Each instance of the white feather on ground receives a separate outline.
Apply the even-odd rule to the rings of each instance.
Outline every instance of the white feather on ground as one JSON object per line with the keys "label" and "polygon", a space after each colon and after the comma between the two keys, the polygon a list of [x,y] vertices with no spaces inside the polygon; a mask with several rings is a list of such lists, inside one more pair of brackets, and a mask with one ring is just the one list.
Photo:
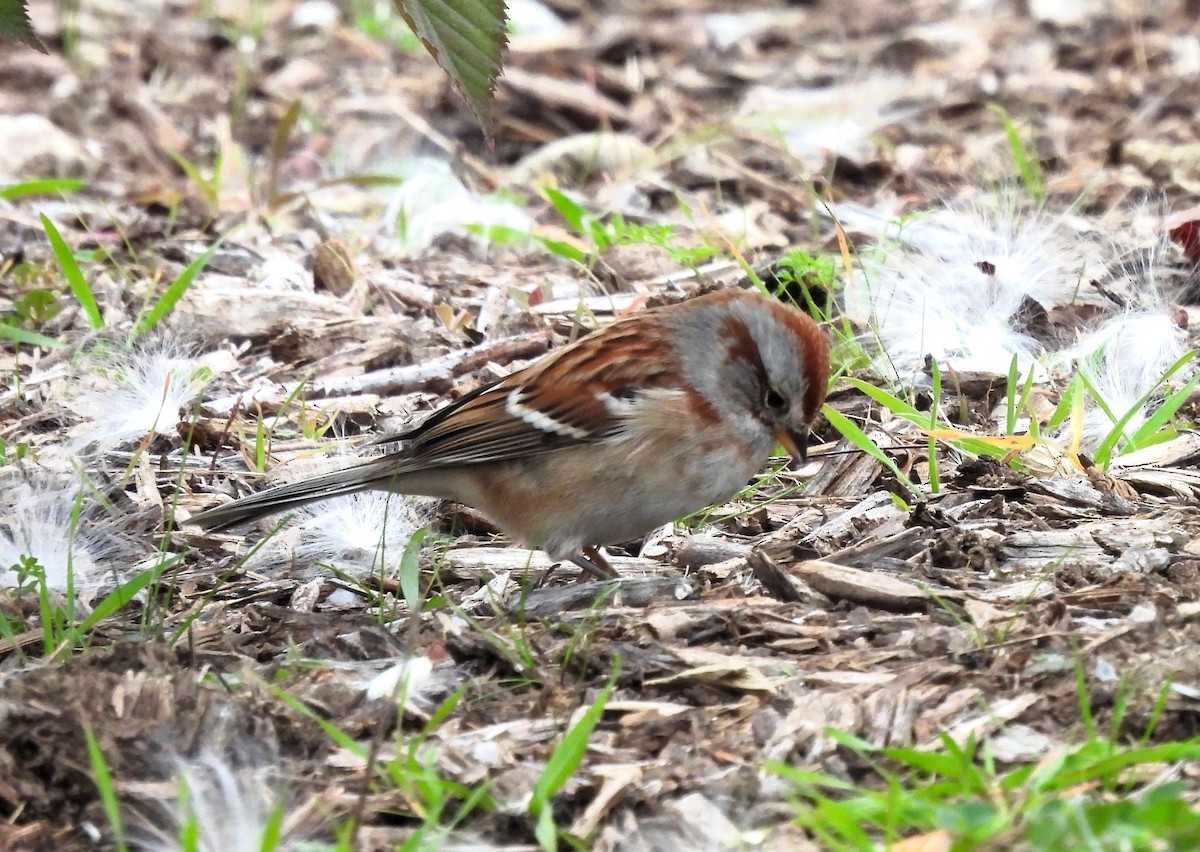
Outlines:
{"label": "white feather on ground", "polygon": [[[321,500],[267,516],[259,523],[264,529],[273,529],[282,521],[287,521],[276,537],[251,557],[249,563],[263,569],[268,565],[288,564],[299,568],[304,576],[315,576],[322,565],[359,580],[382,573],[393,574],[413,534],[433,521],[436,500],[376,490],[370,490]],[[340,441],[334,446],[340,451],[330,456],[298,458],[275,469],[269,479],[270,486],[284,484],[358,464],[363,458],[346,450],[346,445]]]}
{"label": "white feather on ground", "polygon": [[61,594],[72,588],[78,602],[86,606],[101,593],[145,571],[152,570],[170,556],[159,552],[151,529],[157,526],[158,515],[140,511],[118,492],[105,492],[101,483],[83,482],[78,474],[54,472],[28,464],[20,473],[9,470],[0,480],[0,586],[26,585],[33,578],[23,577],[13,568],[25,557],[33,557],[44,573],[47,587]]}
{"label": "white feather on ground", "polygon": [[211,380],[213,371],[202,359],[185,356],[183,349],[169,343],[151,342],[138,344],[131,349],[95,349],[82,363],[83,372],[75,381],[82,389],[67,396],[66,404],[84,420],[75,431],[73,445],[77,450],[90,446],[103,451],[144,439],[147,435],[174,432],[179,423],[188,419],[190,407]]}
{"label": "white feather on ground", "polygon": [[359,580],[382,570],[393,571],[413,534],[431,521],[433,501],[380,491],[366,491],[315,503],[295,510],[296,554],[305,561],[332,565]]}
{"label": "white feather on ground", "polygon": [[1045,354],[1043,344],[1026,330],[1023,313],[1036,306],[1047,310],[1075,299],[1088,263],[1087,245],[1058,218],[1045,213],[1021,211],[1010,198],[1002,196],[967,207],[948,206],[927,216],[916,216],[891,229],[898,242],[867,258],[845,292],[846,311],[851,318],[868,327],[878,350],[877,368],[906,382],[923,370],[927,355],[958,371],[982,371],[1007,375],[1014,355],[1022,374],[1044,375],[1038,359]]}
{"label": "white feather on ground", "polygon": [[[1123,429],[1124,436],[1133,436],[1163,400],[1160,393],[1141,406],[1137,404],[1159,384],[1169,369],[1187,352],[1189,343],[1184,316],[1174,302],[1172,284],[1163,274],[1162,265],[1170,255],[1170,245],[1160,239],[1145,249],[1132,254],[1127,247],[1112,245],[1105,286],[1129,303],[1126,308],[1081,334],[1077,344],[1059,353],[1053,359],[1064,378],[1077,371],[1085,374],[1104,404],[1088,397],[1080,430],[1082,449],[1096,450],[1126,414],[1132,412]],[[1195,363],[1184,367],[1172,378],[1182,383],[1196,373]],[[1071,435],[1075,425],[1068,421],[1059,435]]]}
{"label": "white feather on ground", "polygon": [[59,592],[66,592],[69,583],[78,592],[93,590],[113,579],[105,563],[113,549],[111,536],[104,533],[94,521],[94,506],[81,492],[77,478],[48,477],[34,485],[24,482],[10,484],[4,488],[0,509],[0,586],[10,587],[28,581],[16,568],[25,558],[33,558],[44,572],[47,587]]}
{"label": "white feather on ground", "polygon": [[[203,753],[193,760],[177,760],[175,770],[179,790],[174,798],[154,803],[148,811],[138,811],[130,816],[135,847],[150,852],[181,852],[186,849],[202,852],[237,852],[261,849],[275,810],[283,806],[284,798],[274,777],[275,773],[263,767],[235,767],[230,761],[214,753]],[[286,850],[298,848],[293,838],[286,838],[271,849]],[[195,845],[184,840],[195,829]]]}

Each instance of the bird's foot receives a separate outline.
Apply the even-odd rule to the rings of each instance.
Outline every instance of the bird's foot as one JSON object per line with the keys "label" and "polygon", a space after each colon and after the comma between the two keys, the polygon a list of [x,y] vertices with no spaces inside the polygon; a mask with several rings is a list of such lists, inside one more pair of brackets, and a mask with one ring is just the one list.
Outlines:
{"label": "bird's foot", "polygon": [[570,560],[580,567],[584,573],[579,574],[579,581],[583,580],[585,574],[599,580],[609,580],[619,578],[619,574],[599,551],[596,546],[583,547],[580,553],[571,556]]}

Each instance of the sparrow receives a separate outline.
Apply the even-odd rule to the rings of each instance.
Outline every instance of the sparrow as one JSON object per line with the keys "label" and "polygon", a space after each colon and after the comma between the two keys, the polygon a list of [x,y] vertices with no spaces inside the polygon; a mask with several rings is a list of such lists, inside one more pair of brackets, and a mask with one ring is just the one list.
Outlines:
{"label": "sparrow", "polygon": [[816,323],[804,312],[756,292],[730,289],[626,316],[438,409],[412,430],[379,438],[371,444],[398,444],[399,449],[342,469],[272,488],[197,514],[187,521],[212,530],[327,498],[373,489],[446,499],[477,508],[507,534],[600,578],[617,576],[597,547],[634,540],[654,528],[735,496],[761,468],[777,443],[799,462],[805,460],[809,427],[825,399],[829,372],[829,342]]}

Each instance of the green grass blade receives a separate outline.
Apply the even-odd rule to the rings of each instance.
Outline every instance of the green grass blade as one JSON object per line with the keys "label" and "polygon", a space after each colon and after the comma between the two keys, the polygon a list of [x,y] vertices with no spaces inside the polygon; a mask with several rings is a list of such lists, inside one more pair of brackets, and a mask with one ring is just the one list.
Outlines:
{"label": "green grass blade", "polygon": [[1126,410],[1122,417],[1118,417],[1101,394],[1085,370],[1081,370],[1078,374],[1078,379],[1084,389],[1093,402],[1103,413],[1112,427],[1096,451],[1094,461],[1101,469],[1105,469],[1117,443],[1124,437],[1124,428],[1141,407],[1138,402]]}
{"label": "green grass blade", "polygon": [[821,410],[833,427],[854,446],[878,461],[897,478],[900,483],[907,485],[908,481],[894,461],[881,450],[857,425],[826,404]]}
{"label": "green grass blade", "polygon": [[1085,389],[1081,378],[1083,374],[1077,372],[1063,391],[1058,404],[1041,429],[1046,433],[1053,433],[1070,415],[1073,409],[1078,407],[1077,403],[1078,399],[1083,393]]}
{"label": "green grass blade", "polygon": [[180,824],[178,828],[178,842],[181,852],[201,852],[201,831],[194,801],[194,794],[188,785],[186,773],[180,771],[176,777],[178,792],[177,808],[180,815]]}
{"label": "green grass blade", "polygon": [[938,775],[956,779],[960,777],[962,770],[962,761],[959,756],[937,751],[925,751],[917,749],[908,749],[890,748],[883,750],[883,754],[911,768],[925,772],[931,775]]}
{"label": "green grass blade", "polygon": [[535,786],[530,807],[539,812],[566,783],[577,768],[586,751],[590,735],[602,716],[606,704],[612,692],[611,683],[588,708],[555,748]]}
{"label": "green grass blade", "polygon": [[85,724],[84,731],[89,759],[95,783],[110,827],[114,833],[116,848],[122,852],[128,849],[124,836],[120,805],[115,789],[115,785],[106,760],[91,727]]}
{"label": "green grass blade", "polygon": [[586,234],[584,222],[588,215],[586,210],[581,205],[559,190],[547,187],[543,191],[551,204],[563,219],[574,231],[582,236]]}
{"label": "green grass blade", "polygon": [[1076,694],[1079,705],[1080,717],[1084,724],[1087,738],[1090,742],[1096,740],[1096,728],[1090,699],[1087,687],[1087,682],[1082,661],[1077,653],[1073,661],[1073,667],[1076,684]]}
{"label": "green grass blade", "polygon": [[272,809],[268,817],[267,823],[264,827],[258,852],[275,852],[282,848],[281,844],[283,832],[284,812],[283,802],[278,802]]}
{"label": "green grass blade", "polygon": [[0,200],[13,201],[28,197],[58,195],[62,193],[75,191],[86,186],[86,181],[79,179],[54,178],[28,181],[14,184],[0,188]]}
{"label": "green grass blade", "polygon": [[894,414],[908,418],[916,418],[913,422],[923,425],[922,421],[927,421],[927,417],[908,402],[884,390],[859,379],[848,376],[845,381],[876,401]]}
{"label": "green grass blade", "polygon": [[92,328],[101,328],[104,324],[97,302],[71,250],[53,223],[45,214],[41,214],[41,221],[60,267],[73,293],[80,304]]}
{"label": "green grass blade", "polygon": [[597,698],[568,731],[553,751],[533,790],[529,810],[538,819],[535,832],[543,849],[548,851],[556,848],[556,830],[554,825],[551,799],[566,783],[577,769],[587,750],[590,735],[602,717],[607,702],[611,696],[618,672],[614,672],[607,685]]}
{"label": "green grass blade", "polygon": [[[1127,437],[1127,443],[1132,444],[1132,439],[1125,435],[1125,428],[1131,419],[1144,407],[1155,392],[1196,355],[1196,351],[1190,351],[1175,362],[1164,374],[1160,380],[1132,405],[1131,405],[1118,420],[1083,372],[1079,373],[1080,379],[1084,381],[1098,404],[1114,425],[1096,452],[1095,462],[1102,469],[1107,469],[1117,442],[1123,437]],[[1148,420],[1159,424],[1153,429],[1154,433],[1168,420],[1183,403],[1200,377],[1192,378],[1183,390],[1188,391],[1180,398],[1176,399],[1173,393],[1171,400],[1176,407],[1163,412],[1165,404]]]}
{"label": "green grass blade", "polygon": [[1017,409],[1017,399],[1018,359],[1015,353],[1011,359],[1006,386],[1006,422],[1005,434],[1010,436],[1015,432]]}
{"label": "green grass blade", "polygon": [[0,322],[0,337],[19,343],[53,349],[62,348],[65,344],[45,335],[5,323]]}
{"label": "green grass blade", "polygon": [[1103,757],[1076,769],[1064,769],[1063,773],[1055,779],[1055,788],[1060,789],[1071,788],[1078,784],[1097,779],[1103,779],[1111,782],[1116,781],[1119,773],[1134,766],[1183,761],[1193,761],[1200,757],[1200,740],[1177,741],[1141,748],[1136,748]]}
{"label": "green grass blade", "polygon": [[[1026,411],[1034,387],[1035,371],[1031,369],[1027,371],[1025,380],[1016,406],[1018,411]],[[1036,437],[1038,434],[1038,429],[1037,418],[1035,412],[1029,411],[1030,424],[1029,431]]]}
{"label": "green grass blade", "polygon": [[259,474],[265,472],[266,440],[263,420],[260,415],[256,422],[255,447],[255,460],[256,470]]}
{"label": "green grass blade", "polygon": [[845,780],[810,770],[802,770],[776,760],[767,760],[764,766],[764,770],[773,774],[790,783],[798,786],[821,787],[839,791],[849,792],[856,789],[854,784]]}
{"label": "green grass blade", "polygon": [[189,264],[169,286],[146,314],[137,321],[134,327],[134,336],[140,335],[154,328],[173,308],[186,292],[196,277],[223,243],[224,237],[216,241],[212,246]]}
{"label": "green grass blade", "polygon": [[184,555],[178,554],[173,557],[140,573],[120,585],[104,598],[80,624],[78,629],[80,633],[85,633],[102,620],[125,606],[141,591],[155,581],[170,567],[182,561]]}
{"label": "green grass blade", "polygon": [[11,620],[8,616],[0,614],[0,639],[7,643],[19,660],[23,663],[28,659],[28,655],[26,654],[21,642],[18,637],[18,632],[19,622]]}
{"label": "green grass blade", "polygon": [[[942,392],[940,369],[935,358],[931,359],[932,393],[931,404],[928,421],[928,428],[932,431],[938,429],[938,419],[940,412]],[[935,494],[940,491],[940,475],[938,469],[937,441],[931,434],[928,439],[929,485],[931,492]]]}
{"label": "green grass blade", "polygon": [[270,684],[265,684],[266,688],[281,701],[305,718],[316,723],[333,742],[353,755],[364,760],[369,756],[369,747],[355,739],[311,709],[303,701],[280,688]]}
{"label": "green grass blade", "polygon": [[419,528],[411,536],[406,546],[400,562],[399,577],[399,582],[402,594],[409,608],[410,612],[417,613],[421,611],[423,599],[420,588],[420,567],[419,558],[428,530],[424,528]]}
{"label": "green grass blade", "polygon": [[851,750],[860,755],[868,756],[878,753],[880,749],[865,739],[856,736],[846,731],[831,727],[824,727],[822,733],[842,746]]}
{"label": "green grass blade", "polygon": [[1021,138],[1019,130],[1009,113],[1000,105],[992,104],[991,109],[1000,117],[1013,159],[1024,186],[1034,200],[1040,202],[1045,200],[1044,182],[1040,164],[1034,144],[1028,144]]}
{"label": "green grass blade", "polygon": [[533,239],[543,246],[549,252],[564,259],[584,265],[588,259],[588,254],[566,242],[547,238],[537,235],[532,235]]}
{"label": "green grass blade", "polygon": [[[937,428],[930,415],[921,412],[909,403],[885,390],[853,377],[846,377],[845,382],[857,388],[897,416],[907,420],[923,429]],[[976,440],[965,438],[952,438],[949,442],[955,447],[968,453],[996,458],[1002,458],[1010,452],[1005,446],[989,442],[983,438]]]}
{"label": "green grass blade", "polygon": [[[1164,401],[1133,435],[1130,440],[1131,450],[1145,445],[1161,430],[1166,426],[1191,395],[1200,380],[1200,372],[1184,385],[1169,395]],[[1189,360],[1197,353],[1193,352],[1184,357]]]}
{"label": "green grass blade", "polygon": [[[268,431],[272,439],[278,425],[292,405],[306,390],[308,382],[313,378],[311,372],[302,379],[285,399],[273,419]],[[260,472],[265,471],[265,453],[259,458]],[[263,427],[261,416],[259,416],[259,426],[260,434]],[[267,436],[260,436],[265,440]]]}
{"label": "green grass blade", "polygon": [[193,184],[204,193],[206,199],[210,204],[216,201],[213,185],[215,178],[216,167],[214,170],[214,180],[207,180],[196,166],[182,155],[173,151],[167,151],[168,155],[172,158]]}

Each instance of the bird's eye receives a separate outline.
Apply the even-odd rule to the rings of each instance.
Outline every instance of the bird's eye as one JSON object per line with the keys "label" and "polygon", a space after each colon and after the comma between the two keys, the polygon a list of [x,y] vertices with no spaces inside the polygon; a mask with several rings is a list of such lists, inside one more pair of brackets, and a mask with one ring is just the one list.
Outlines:
{"label": "bird's eye", "polygon": [[783,411],[787,409],[787,404],[782,394],[772,388],[768,388],[764,401],[767,408],[778,411]]}

